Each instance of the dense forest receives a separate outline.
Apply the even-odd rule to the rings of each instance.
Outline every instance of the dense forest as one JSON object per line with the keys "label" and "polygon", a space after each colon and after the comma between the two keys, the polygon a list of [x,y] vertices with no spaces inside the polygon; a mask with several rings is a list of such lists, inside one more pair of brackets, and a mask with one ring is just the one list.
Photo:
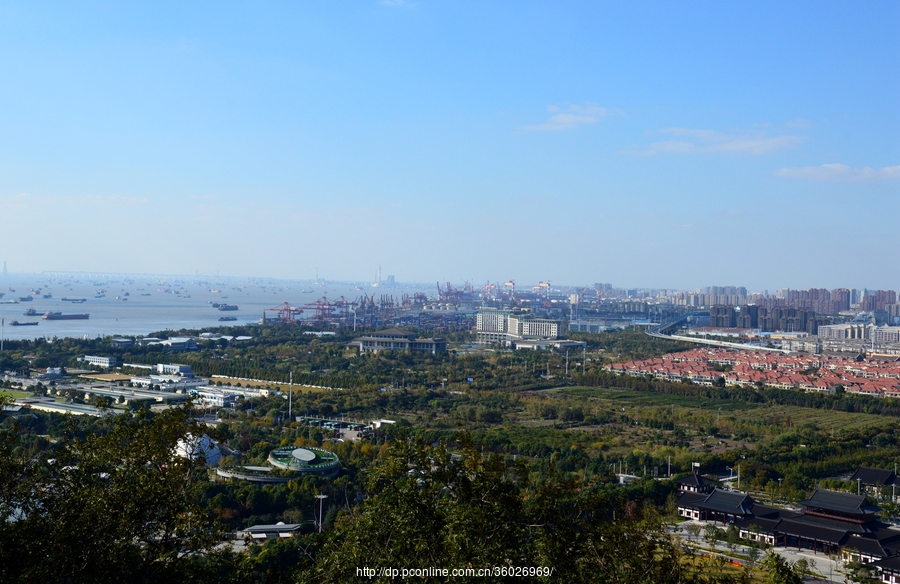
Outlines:
{"label": "dense forest", "polygon": [[[303,328],[270,326],[229,330],[253,337],[248,342],[200,341],[200,350],[174,355],[153,346],[113,349],[108,339],[13,342],[0,356],[0,370],[23,373],[51,366],[80,369],[83,354],[115,355],[121,364],[186,363],[199,375],[253,379],[245,385],[280,387],[294,374],[293,415],[339,418],[362,422],[387,417],[397,422],[355,441],[343,441],[336,432],[286,418],[286,395],[241,399],[235,408],[218,411],[214,425],[200,425],[191,409],[143,408],[104,418],[73,417],[23,410],[1,418],[0,513],[9,518],[0,537],[0,581],[157,581],[161,579],[269,582],[344,581],[357,579],[356,567],[553,567],[553,575],[529,574],[534,580],[700,582],[762,581],[786,566],[730,568],[687,552],[670,532],[674,487],[665,477],[686,473],[696,462],[707,473],[740,472],[742,488],[765,502],[799,500],[818,486],[848,490],[854,488],[840,479],[859,465],[894,467],[900,434],[895,420],[900,408],[894,401],[844,395],[814,395],[762,387],[720,388],[612,375],[601,370],[610,361],[657,356],[681,347],[631,331],[583,336],[589,346],[581,353],[474,350],[462,333],[447,354],[385,353],[359,356],[345,347],[354,336],[346,330],[326,339],[304,334]],[[282,446],[318,446],[335,452],[342,463],[336,479],[309,476],[270,486],[219,478],[197,461],[178,459],[172,452],[179,439],[206,433],[223,446],[223,467],[265,464],[269,451]],[[280,521],[304,525],[300,535],[235,550],[219,543],[237,529]],[[619,486],[615,471],[637,476],[634,483]],[[326,495],[318,533],[317,495]],[[886,517],[897,512],[893,504],[882,502]],[[11,377],[2,386],[22,392]],[[59,399],[80,400],[77,391]]]}

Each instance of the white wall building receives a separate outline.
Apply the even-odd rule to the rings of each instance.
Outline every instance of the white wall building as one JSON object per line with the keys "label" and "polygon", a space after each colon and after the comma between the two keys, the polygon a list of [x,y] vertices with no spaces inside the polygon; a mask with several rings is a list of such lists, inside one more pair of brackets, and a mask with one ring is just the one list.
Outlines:
{"label": "white wall building", "polygon": [[881,326],[873,329],[871,338],[876,343],[900,343],[900,326]]}
{"label": "white wall building", "polygon": [[116,358],[114,357],[88,356],[84,356],[81,361],[109,369],[114,366],[116,362]]}
{"label": "white wall building", "polygon": [[845,324],[824,325],[818,326],[817,336],[823,339],[849,340],[854,339],[869,340],[874,326],[870,324],[854,323],[843,323]]}
{"label": "white wall building", "polygon": [[489,308],[481,308],[476,315],[476,342],[481,344],[500,343],[505,345],[518,340],[560,339],[564,329],[562,322],[552,319],[536,318],[527,313],[516,313],[512,311]]}
{"label": "white wall building", "polygon": [[218,389],[209,387],[198,387],[190,390],[191,395],[195,397],[199,404],[209,407],[233,407],[236,403],[236,395],[227,393]]}
{"label": "white wall building", "polygon": [[161,375],[175,375],[183,377],[191,378],[195,377],[189,365],[175,364],[163,364],[161,363],[156,366],[157,373]]}

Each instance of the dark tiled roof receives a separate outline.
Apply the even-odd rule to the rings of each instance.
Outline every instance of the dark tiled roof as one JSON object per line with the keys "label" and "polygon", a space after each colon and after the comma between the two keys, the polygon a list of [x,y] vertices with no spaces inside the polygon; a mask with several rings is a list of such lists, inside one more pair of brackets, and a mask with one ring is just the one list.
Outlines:
{"label": "dark tiled roof", "polygon": [[736,527],[746,529],[753,531],[752,526],[757,526],[762,533],[774,533],[777,526],[781,521],[781,517],[774,518],[754,516],[734,523]]}
{"label": "dark tiled roof", "polygon": [[900,544],[900,530],[888,528],[886,524],[879,522],[873,525],[871,530],[872,536],[876,538],[884,546],[896,547]]}
{"label": "dark tiled roof", "polygon": [[896,572],[900,572],[900,556],[896,555],[891,557],[873,562],[874,565],[884,569],[890,570]]}
{"label": "dark tiled roof", "polygon": [[852,536],[844,542],[843,547],[847,549],[854,549],[867,555],[884,558],[889,556],[890,552],[886,551],[877,539],[866,537]]}
{"label": "dark tiled roof", "polygon": [[758,504],[753,505],[753,513],[754,517],[769,518],[780,518],[787,513],[788,514],[794,514],[794,512],[779,508],[766,506]]}
{"label": "dark tiled roof", "polygon": [[873,532],[869,524],[862,524],[850,521],[842,521],[838,519],[831,519],[812,515],[799,514],[791,516],[786,516],[785,519],[798,523],[806,524],[818,529],[840,531],[848,533],[863,534],[869,534]]}
{"label": "dark tiled roof", "polygon": [[696,506],[701,509],[734,515],[749,515],[754,504],[753,499],[745,493],[724,491],[719,489],[714,489],[705,499],[697,503]]}
{"label": "dark tiled roof", "polygon": [[752,517],[735,522],[735,525],[740,528],[750,529],[754,525],[758,526],[763,533],[774,533],[775,529],[782,519],[797,516],[796,512],[788,510],[771,507],[755,504],[752,509],[753,513]]}
{"label": "dark tiled roof", "polygon": [[865,496],[817,489],[809,499],[798,502],[803,506],[841,513],[860,515],[874,513],[880,511],[879,507],[866,504],[866,500]]}
{"label": "dark tiled roof", "polygon": [[853,483],[859,479],[862,484],[878,486],[890,485],[894,484],[897,478],[894,472],[890,470],[860,466],[849,480]]}
{"label": "dark tiled roof", "polygon": [[715,481],[706,478],[701,475],[693,473],[689,475],[675,480],[676,483],[682,485],[699,488],[707,488],[716,484]]}
{"label": "dark tiled roof", "polygon": [[789,535],[836,545],[842,545],[843,541],[850,536],[846,529],[831,529],[805,521],[799,521],[794,518],[782,520],[775,529],[777,532]]}
{"label": "dark tiled roof", "polygon": [[689,508],[696,508],[698,503],[706,499],[708,495],[707,493],[683,492],[680,495],[677,501],[678,507]]}

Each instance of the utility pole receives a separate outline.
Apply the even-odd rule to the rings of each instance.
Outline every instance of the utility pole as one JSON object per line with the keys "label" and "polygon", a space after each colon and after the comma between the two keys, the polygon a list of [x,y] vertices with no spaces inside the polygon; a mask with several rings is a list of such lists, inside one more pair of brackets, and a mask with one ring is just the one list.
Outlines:
{"label": "utility pole", "polygon": [[322,511],[323,507],[323,503],[324,499],[328,498],[328,495],[320,494],[315,497],[320,500],[319,519],[319,528],[318,532],[322,534],[323,528]]}

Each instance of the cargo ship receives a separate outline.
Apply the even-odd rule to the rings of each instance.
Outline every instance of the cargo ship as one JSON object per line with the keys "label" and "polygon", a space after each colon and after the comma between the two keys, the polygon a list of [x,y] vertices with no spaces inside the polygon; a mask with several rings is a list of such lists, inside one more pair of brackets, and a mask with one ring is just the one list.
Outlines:
{"label": "cargo ship", "polygon": [[39,325],[37,321],[24,322],[20,322],[16,320],[10,322],[11,327],[12,326],[34,326]]}
{"label": "cargo ship", "polygon": [[64,314],[60,312],[47,312],[41,317],[45,320],[64,320],[85,319],[89,319],[89,313],[71,314]]}
{"label": "cargo ship", "polygon": [[30,308],[23,313],[26,316],[37,316],[38,312],[34,308]]}
{"label": "cargo ship", "polygon": [[220,304],[217,308],[221,311],[235,311],[239,310],[238,306],[236,305],[224,304]]}
{"label": "cargo ship", "polygon": [[79,298],[81,299],[75,298],[68,298],[64,297],[63,296],[62,301],[76,303],[82,303],[86,302],[86,298]]}
{"label": "cargo ship", "polygon": [[222,316],[217,319],[220,321],[236,321],[238,317],[232,316]]}

